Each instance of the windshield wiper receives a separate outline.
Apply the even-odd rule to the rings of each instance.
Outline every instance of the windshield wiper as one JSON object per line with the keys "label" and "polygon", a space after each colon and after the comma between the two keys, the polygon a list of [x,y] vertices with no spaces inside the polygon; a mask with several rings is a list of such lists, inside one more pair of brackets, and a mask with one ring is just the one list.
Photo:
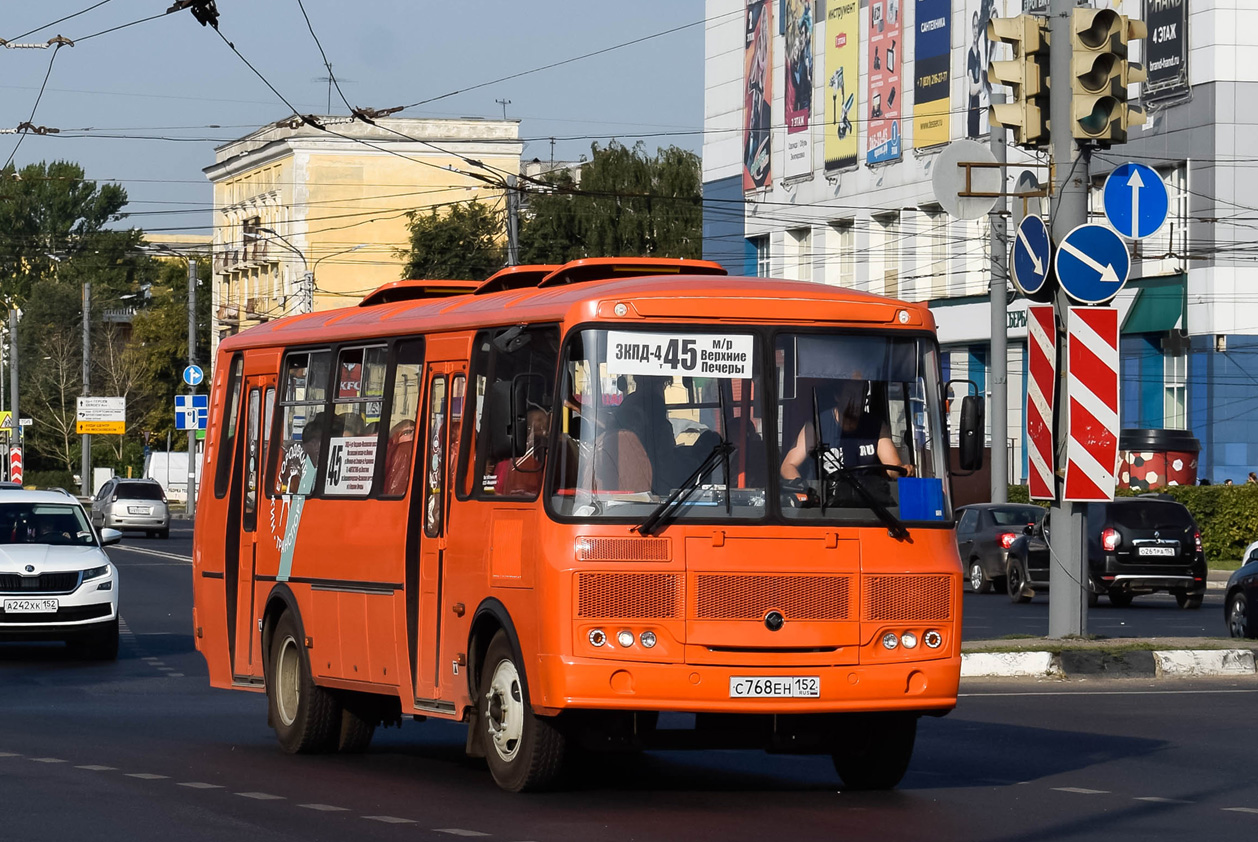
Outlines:
{"label": "windshield wiper", "polygon": [[648,515],[646,519],[633,530],[643,535],[649,535],[661,524],[667,526],[672,519],[672,515],[682,507],[707,476],[719,465],[727,464],[729,455],[737,449],[734,445],[722,439],[712,449],[708,455],[695,471]]}
{"label": "windshield wiper", "polygon": [[[855,490],[862,500],[888,528],[889,535],[898,540],[906,540],[910,537],[910,533],[901,520],[891,513],[889,509],[884,505],[854,476],[852,472],[863,469],[859,468],[851,469],[837,468],[830,474],[845,481]],[[829,483],[823,482],[822,498],[824,502],[825,492],[824,487]],[[871,465],[869,470],[876,470],[881,466]]]}

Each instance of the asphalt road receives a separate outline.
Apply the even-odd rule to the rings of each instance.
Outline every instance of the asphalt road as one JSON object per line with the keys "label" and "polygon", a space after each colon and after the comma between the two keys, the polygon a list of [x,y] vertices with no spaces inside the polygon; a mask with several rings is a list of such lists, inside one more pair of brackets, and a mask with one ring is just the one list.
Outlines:
{"label": "asphalt road", "polygon": [[[1228,637],[1228,632],[1223,615],[1223,590],[1208,590],[1201,608],[1189,610],[1179,608],[1172,595],[1162,594],[1136,597],[1129,607],[1117,608],[1109,604],[1107,598],[1101,597],[1098,606],[1087,609],[1087,633],[1112,638],[1183,638]],[[1029,603],[1015,604],[1004,594],[975,594],[967,589],[964,598],[963,621],[963,639],[968,641],[997,639],[1012,636],[1047,636],[1049,624],[1049,594],[1038,595]]]}
{"label": "asphalt road", "polygon": [[[361,756],[291,757],[280,752],[266,723],[263,696],[210,689],[190,635],[190,569],[186,561],[155,553],[187,554],[189,535],[176,533],[169,542],[129,538],[109,552],[121,570],[124,634],[119,662],[105,665],[77,662],[60,645],[1,645],[0,661],[0,840],[308,840],[424,840],[472,838],[518,842],[787,839],[976,840],[1223,838],[1258,833],[1258,779],[1252,773],[1254,744],[1248,724],[1258,700],[1258,680],[967,683],[958,710],[944,719],[922,721],[913,766],[897,792],[843,793],[829,759],[718,751],[596,758],[563,792],[521,796],[497,791],[481,761],[464,758],[462,726],[427,722],[379,732],[371,751]],[[967,610],[975,600],[999,604],[1000,597],[967,597]]]}

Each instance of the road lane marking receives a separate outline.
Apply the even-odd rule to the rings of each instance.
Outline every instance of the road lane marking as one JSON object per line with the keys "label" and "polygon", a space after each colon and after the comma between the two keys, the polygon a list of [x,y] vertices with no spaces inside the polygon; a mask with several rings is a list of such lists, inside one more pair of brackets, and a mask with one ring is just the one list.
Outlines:
{"label": "road lane marking", "polygon": [[118,549],[127,552],[131,552],[190,563],[192,560],[190,556],[185,556],[167,552],[129,546],[119,546]]}
{"label": "road lane marking", "polygon": [[439,828],[432,831],[435,832],[464,837],[488,837],[490,834],[477,831],[458,828],[447,828],[443,829]]}
{"label": "road lane marking", "polygon": [[1224,811],[1258,814],[1258,808],[1244,807],[1231,807],[1227,808],[1220,808]]}
{"label": "road lane marking", "polygon": [[118,767],[114,767],[101,765],[89,764],[91,765],[83,765],[77,766],[74,768],[91,771],[116,771]]}
{"label": "road lane marking", "polygon": [[203,790],[225,788],[222,786],[204,782],[191,781],[189,782],[181,782],[176,785],[184,787]]}
{"label": "road lane marking", "polygon": [[348,811],[348,808],[324,804],[311,803],[309,804],[301,804],[296,806],[303,808],[326,812],[339,811]]}
{"label": "road lane marking", "polygon": [[1109,794],[1110,791],[1073,787],[1053,787],[1052,789],[1056,791],[1069,793],[1086,795]]}
{"label": "road lane marking", "polygon": [[265,801],[268,800],[283,800],[286,798],[283,796],[260,792],[239,792],[234,794],[238,796],[252,799]]}
{"label": "road lane marking", "polygon": [[185,677],[185,674],[181,673],[172,672],[167,674],[166,677]]}
{"label": "road lane marking", "polygon": [[366,820],[376,821],[389,824],[412,824],[416,823],[414,820],[392,816],[378,815],[372,816],[361,816]]}
{"label": "road lane marking", "polygon": [[57,758],[46,757],[42,758],[30,758],[32,762],[45,763],[51,764],[68,762],[66,760]]}
{"label": "road lane marking", "polygon": [[21,757],[22,755],[18,753],[8,752],[0,752],[0,757]]}
{"label": "road lane marking", "polygon": [[162,780],[169,779],[169,776],[149,773],[129,773],[125,776],[145,780]]}
{"label": "road lane marking", "polygon": [[1155,803],[1180,804],[1191,804],[1196,802],[1188,800],[1170,798],[1154,796],[1147,796],[1143,797],[1136,797],[1132,800]]}

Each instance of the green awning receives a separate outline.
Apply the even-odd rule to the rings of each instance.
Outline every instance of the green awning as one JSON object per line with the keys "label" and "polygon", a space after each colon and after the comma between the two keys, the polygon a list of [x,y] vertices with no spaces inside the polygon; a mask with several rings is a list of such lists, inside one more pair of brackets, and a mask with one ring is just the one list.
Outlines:
{"label": "green awning", "polygon": [[1180,274],[1171,277],[1143,279],[1134,283],[1137,289],[1137,294],[1122,326],[1122,334],[1165,333],[1177,327],[1186,329],[1186,275]]}

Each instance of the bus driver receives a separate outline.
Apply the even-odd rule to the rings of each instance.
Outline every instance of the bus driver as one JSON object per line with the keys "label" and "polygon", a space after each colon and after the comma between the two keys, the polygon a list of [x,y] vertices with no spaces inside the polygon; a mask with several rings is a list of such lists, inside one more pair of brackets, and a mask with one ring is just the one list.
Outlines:
{"label": "bus driver", "polygon": [[[886,423],[866,409],[866,382],[861,380],[839,380],[828,386],[818,386],[818,400],[823,400],[829,391],[833,399],[832,405],[820,414],[821,437],[828,450],[822,455],[822,469],[827,475],[841,470],[881,464],[903,469],[906,475],[912,475],[914,466],[902,464]],[[801,428],[795,444],[787,453],[780,469],[782,480],[803,480],[804,465],[813,465],[811,456],[816,444],[816,432],[810,420]],[[900,475],[900,471],[888,470],[888,476]]]}

